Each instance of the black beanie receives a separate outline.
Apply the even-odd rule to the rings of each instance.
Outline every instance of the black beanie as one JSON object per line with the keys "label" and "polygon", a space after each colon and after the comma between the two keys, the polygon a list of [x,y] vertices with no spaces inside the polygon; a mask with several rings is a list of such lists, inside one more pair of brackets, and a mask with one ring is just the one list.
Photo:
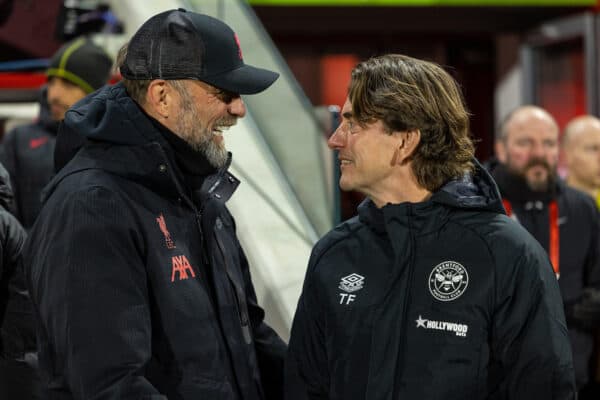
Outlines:
{"label": "black beanie", "polygon": [[112,61],[108,54],[101,48],[96,45],[90,40],[86,38],[79,38],[64,45],[52,56],[47,74],[48,77],[60,77],[78,86],[87,94],[91,93],[106,84],[110,76],[112,65]]}

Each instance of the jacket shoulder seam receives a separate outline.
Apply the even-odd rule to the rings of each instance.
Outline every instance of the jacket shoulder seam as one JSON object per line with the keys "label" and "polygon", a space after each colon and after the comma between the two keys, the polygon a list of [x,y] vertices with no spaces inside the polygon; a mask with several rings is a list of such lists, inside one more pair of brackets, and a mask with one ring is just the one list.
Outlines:
{"label": "jacket shoulder seam", "polygon": [[[337,226],[318,242],[315,246],[315,252],[314,256],[315,258],[312,263],[314,268],[318,262],[326,253],[340,242],[346,239],[350,234],[366,228],[364,224],[363,224],[355,217]],[[340,236],[334,239],[327,237],[335,233],[336,233]],[[342,229],[347,227],[348,230],[342,231]]]}

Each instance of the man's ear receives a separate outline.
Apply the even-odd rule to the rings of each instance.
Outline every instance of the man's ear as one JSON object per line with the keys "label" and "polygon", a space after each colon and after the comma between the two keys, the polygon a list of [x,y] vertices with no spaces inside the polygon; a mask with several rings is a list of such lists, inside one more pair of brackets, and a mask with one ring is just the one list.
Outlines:
{"label": "man's ear", "polygon": [[164,118],[168,118],[172,92],[172,89],[165,80],[158,79],[151,81],[148,87],[146,95],[146,106],[150,115],[155,115]]}
{"label": "man's ear", "polygon": [[495,153],[498,160],[499,161],[504,164],[504,162],[505,164],[507,159],[506,154],[506,145],[505,141],[501,139],[497,139],[494,145],[495,149]]}
{"label": "man's ear", "polygon": [[403,131],[396,134],[400,135],[396,150],[394,159],[394,163],[399,165],[403,165],[410,160],[412,156],[415,152],[420,142],[421,134],[419,129],[413,129],[415,130]]}

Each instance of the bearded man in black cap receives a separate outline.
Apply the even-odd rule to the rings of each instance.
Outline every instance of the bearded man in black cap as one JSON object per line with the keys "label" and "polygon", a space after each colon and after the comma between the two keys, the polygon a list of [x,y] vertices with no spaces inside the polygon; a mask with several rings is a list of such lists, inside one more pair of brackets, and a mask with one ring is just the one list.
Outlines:
{"label": "bearded man in black cap", "polygon": [[7,134],[1,145],[0,160],[9,172],[14,193],[14,198],[11,210],[26,229],[31,228],[41,208],[41,191],[54,175],[54,152],[58,127],[68,108],[89,94],[103,86],[109,79],[113,62],[110,56],[101,48],[86,38],[78,38],[63,45],[52,57],[47,72],[48,82],[41,92],[39,117],[34,123],[17,127]]}
{"label": "bearded man in black cap", "polygon": [[241,94],[254,94],[267,89],[279,74],[244,64],[238,38],[229,26],[214,18],[180,9],[161,13],[147,20],[121,52],[123,82],[106,88],[85,99],[66,113],[62,129],[86,136],[85,144],[49,184],[42,212],[31,233],[25,252],[33,301],[39,325],[40,368],[51,392],[63,399],[282,399],[285,344],[263,320],[264,314],[257,301],[245,255],[235,234],[235,223],[225,204],[240,182],[227,171],[232,158],[224,146],[222,133],[247,113]]}
{"label": "bearded man in black cap", "polygon": [[507,214],[521,223],[547,251],[560,287],[571,343],[577,386],[580,391],[590,379],[590,359],[593,348],[593,330],[600,324],[600,297],[597,290],[600,285],[600,233],[599,229],[600,217],[592,198],[567,186],[558,176],[557,169],[559,150],[559,128],[553,117],[545,109],[529,105],[517,108],[505,118],[500,127],[496,145],[496,154],[500,163],[491,167],[491,172],[499,187]]}

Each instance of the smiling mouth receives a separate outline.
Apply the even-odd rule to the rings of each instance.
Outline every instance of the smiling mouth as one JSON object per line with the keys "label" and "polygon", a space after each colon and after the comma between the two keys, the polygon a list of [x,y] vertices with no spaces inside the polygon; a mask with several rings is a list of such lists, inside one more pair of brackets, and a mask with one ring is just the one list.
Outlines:
{"label": "smiling mouth", "polygon": [[230,124],[225,124],[219,125],[213,128],[212,131],[213,135],[217,136],[221,136],[224,132],[230,129],[236,123],[228,123]]}
{"label": "smiling mouth", "polygon": [[213,136],[222,136],[224,132],[230,128],[230,126],[219,126],[221,127],[214,128],[212,131]]}

